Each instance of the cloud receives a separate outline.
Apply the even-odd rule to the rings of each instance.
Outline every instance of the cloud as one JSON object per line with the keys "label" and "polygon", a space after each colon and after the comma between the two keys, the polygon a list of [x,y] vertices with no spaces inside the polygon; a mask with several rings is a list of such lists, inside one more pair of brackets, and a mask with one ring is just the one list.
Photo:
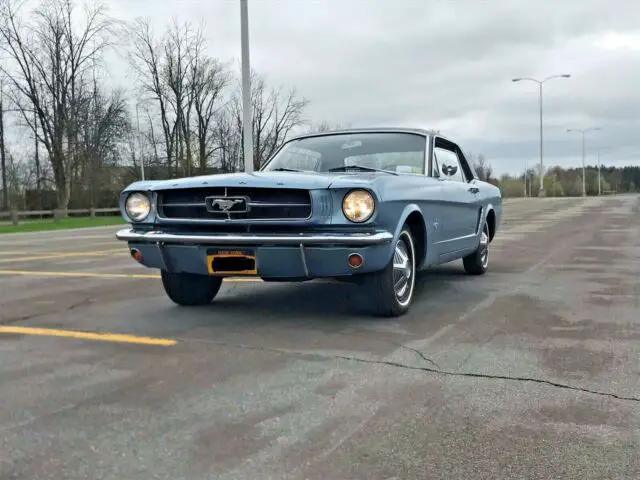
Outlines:
{"label": "cloud", "polygon": [[[570,73],[572,78],[553,80],[544,85],[545,163],[573,166],[581,164],[578,138],[567,133],[566,128],[603,127],[588,145],[613,147],[608,158],[632,158],[639,126],[640,92],[636,86],[640,73],[640,3],[617,0],[507,1],[319,0],[249,0],[251,64],[275,84],[293,85],[312,102],[308,114],[317,121],[346,122],[356,125],[414,125],[438,128],[470,150],[485,153],[497,171],[517,171],[538,158],[538,93],[536,84],[526,82],[512,83],[511,78],[525,76],[540,78],[559,73]],[[240,57],[239,2],[153,2],[149,0],[112,0],[112,12],[127,21],[137,16],[150,16],[159,30],[173,17],[194,22],[206,21],[210,53],[226,61]],[[114,80],[125,77],[128,68],[117,58],[112,60]],[[131,78],[120,82],[130,85]]]}

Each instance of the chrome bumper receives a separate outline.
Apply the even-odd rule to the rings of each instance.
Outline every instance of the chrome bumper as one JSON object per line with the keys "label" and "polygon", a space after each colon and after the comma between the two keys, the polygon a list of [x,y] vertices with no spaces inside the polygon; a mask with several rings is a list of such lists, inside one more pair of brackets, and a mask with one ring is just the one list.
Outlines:
{"label": "chrome bumper", "polygon": [[281,235],[239,234],[216,234],[204,235],[164,233],[160,231],[136,232],[132,229],[122,229],[116,233],[116,238],[123,241],[175,244],[228,245],[290,245],[294,246],[307,245],[339,244],[358,245],[372,245],[389,242],[393,239],[393,235],[387,231],[370,234],[358,233],[332,234],[285,234]]}

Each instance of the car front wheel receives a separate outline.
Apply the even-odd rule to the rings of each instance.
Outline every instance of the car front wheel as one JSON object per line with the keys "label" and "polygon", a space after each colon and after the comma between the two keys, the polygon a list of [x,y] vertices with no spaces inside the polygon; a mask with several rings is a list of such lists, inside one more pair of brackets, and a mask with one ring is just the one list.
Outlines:
{"label": "car front wheel", "polygon": [[482,232],[480,236],[480,242],[478,247],[475,252],[463,258],[463,265],[465,270],[468,274],[479,275],[483,274],[487,271],[489,262],[489,253],[490,235],[488,223],[485,221]]}
{"label": "car front wheel", "polygon": [[395,317],[405,314],[409,309],[414,295],[416,271],[415,251],[413,239],[409,228],[403,229],[395,243],[392,258],[387,266],[381,271],[371,275],[365,285],[371,292],[370,298],[373,303],[377,314],[389,317]]}
{"label": "car front wheel", "polygon": [[222,278],[204,275],[200,275],[187,273],[170,273],[162,270],[161,278],[164,289],[168,297],[175,303],[181,306],[197,306],[210,304],[219,291],[222,283]]}

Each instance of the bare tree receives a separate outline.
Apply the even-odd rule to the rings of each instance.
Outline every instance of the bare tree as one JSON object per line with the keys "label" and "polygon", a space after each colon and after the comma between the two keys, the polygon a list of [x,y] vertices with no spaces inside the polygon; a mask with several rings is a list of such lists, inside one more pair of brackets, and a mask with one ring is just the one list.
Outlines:
{"label": "bare tree", "polygon": [[5,0],[0,9],[0,47],[7,55],[10,62],[0,67],[11,85],[11,98],[28,126],[46,148],[54,173],[58,208],[66,210],[70,199],[72,174],[77,159],[78,113],[86,87],[86,70],[111,43],[114,33],[114,23],[106,14],[103,6],[86,7],[83,24],[78,25],[74,20],[76,16],[72,0],[45,0],[33,13],[33,20],[25,25],[21,20],[18,9],[11,0]]}
{"label": "bare tree", "polygon": [[164,56],[166,62],[163,69],[163,75],[170,94],[169,98],[176,121],[174,136],[178,149],[178,162],[182,163],[185,176],[191,174],[192,159],[190,127],[191,113],[193,106],[193,92],[189,84],[189,78],[194,62],[194,51],[200,51],[198,43],[203,41],[200,32],[194,32],[188,22],[180,26],[175,20],[169,28],[163,42]]}
{"label": "bare tree", "polygon": [[236,171],[242,167],[242,142],[241,128],[238,127],[237,120],[236,103],[231,103],[222,109],[214,115],[213,140],[216,146],[214,157],[219,169],[223,172],[232,172]]}
{"label": "bare tree", "polygon": [[486,157],[482,154],[478,154],[472,161],[472,163],[480,180],[485,181],[491,180],[493,172],[491,165],[487,162]]}
{"label": "bare tree", "polygon": [[203,172],[214,150],[212,121],[220,100],[221,93],[228,81],[226,70],[220,62],[206,54],[202,24],[197,28],[188,23],[181,24],[174,20],[168,27],[160,39],[156,40],[148,20],[138,19],[130,26],[135,45],[130,59],[139,76],[142,93],[151,96],[159,108],[168,169],[186,174],[191,175],[196,151],[198,167]]}
{"label": "bare tree", "polygon": [[24,208],[25,204],[25,191],[33,184],[34,174],[28,162],[17,159],[10,151],[7,155],[6,163],[7,189],[9,200],[9,204],[19,210]]}
{"label": "bare tree", "polygon": [[[295,88],[285,92],[282,88],[268,88],[264,78],[252,72],[252,120],[254,147],[254,169],[258,170],[290,136],[294,129],[308,123],[304,115],[309,100],[298,97]],[[239,79],[236,79],[234,92],[227,103],[215,116],[215,123],[213,139],[215,143],[215,160],[221,170],[227,172],[244,168],[243,119],[241,89]]]}
{"label": "bare tree", "polygon": [[[18,179],[33,180],[37,195],[29,204],[55,205],[63,211],[71,205],[93,205],[112,201],[112,193],[122,188],[126,179],[137,179],[141,161],[151,177],[161,178],[207,172],[213,165],[224,171],[235,171],[243,166],[242,107],[239,81],[235,84],[230,68],[206,52],[205,28],[174,20],[160,32],[154,32],[149,20],[137,19],[127,29],[132,67],[138,74],[138,98],[145,101],[146,120],[143,134],[138,128],[138,139],[146,138],[144,148],[134,140],[124,92],[111,90],[97,80],[96,73],[105,51],[118,40],[118,22],[110,18],[100,3],[93,3],[80,11],[75,0],[41,0],[27,10],[28,0],[0,0],[0,49],[4,55],[0,70],[4,78],[4,98],[0,98],[0,137],[14,125],[20,124],[30,130],[34,151],[28,159],[12,157],[2,174],[13,178],[5,180],[4,195],[10,196]],[[253,128],[255,168],[260,168],[296,129],[307,124],[304,113],[309,102],[293,89],[269,87],[263,77],[254,73],[252,85]],[[16,111],[20,120],[11,119],[8,127],[1,113]],[[30,183],[24,183],[24,195],[31,196]],[[0,158],[3,150],[0,140]]]}
{"label": "bare tree", "polygon": [[171,119],[169,89],[164,80],[164,67],[165,61],[161,42],[155,39],[149,19],[137,19],[131,26],[130,30],[133,41],[133,48],[130,58],[132,66],[138,74],[141,93],[150,97],[158,104],[163,137],[165,146],[164,151],[169,174],[171,174],[173,164],[176,121]]}
{"label": "bare tree", "polygon": [[[251,81],[253,138],[254,142],[254,169],[258,170],[288,138],[294,129],[308,123],[304,115],[309,102],[305,97],[299,98],[296,89],[285,91],[282,87],[268,89],[265,78],[253,72]],[[242,117],[242,99],[240,93],[236,93],[231,100],[231,109],[235,118],[235,123],[241,139],[243,130]]]}
{"label": "bare tree", "polygon": [[311,125],[309,129],[309,133],[315,133],[326,132],[335,130],[346,129],[351,127],[351,123],[346,123],[344,124],[340,122],[335,123],[332,127],[331,123],[325,120],[323,120],[315,124]]}
{"label": "bare tree", "polygon": [[222,93],[229,80],[229,74],[224,67],[216,59],[202,55],[195,54],[190,79],[197,124],[195,135],[197,141],[198,155],[198,164],[201,175],[205,173],[208,160],[216,150],[214,129],[212,128],[216,113],[220,107]]}
{"label": "bare tree", "polygon": [[266,97],[264,96],[266,88],[264,80],[260,79],[256,87],[256,98],[254,108],[254,124],[256,144],[255,153],[255,163],[254,168],[260,168],[288,138],[293,129],[306,123],[304,116],[305,110],[309,103],[307,99],[298,97],[296,88],[284,93],[282,88],[272,89]]}
{"label": "bare tree", "polygon": [[83,179],[83,186],[89,190],[89,206],[94,207],[96,202],[95,192],[108,183],[108,167],[117,166],[121,158],[122,147],[121,140],[126,139],[131,129],[131,125],[124,93],[122,90],[117,90],[108,95],[103,92],[96,83],[91,99],[79,113],[78,119],[81,126],[79,133],[79,152],[82,157]]}

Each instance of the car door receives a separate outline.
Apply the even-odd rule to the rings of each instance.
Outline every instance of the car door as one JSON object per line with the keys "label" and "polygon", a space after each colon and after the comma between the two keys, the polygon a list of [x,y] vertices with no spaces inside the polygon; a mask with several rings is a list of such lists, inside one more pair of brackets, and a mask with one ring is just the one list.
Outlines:
{"label": "car door", "polygon": [[474,194],[475,198],[473,209],[475,210],[474,229],[474,233],[479,235],[481,216],[484,204],[483,197],[486,193],[483,189],[483,182],[479,181],[477,176],[473,170],[461,149],[458,147],[456,150],[458,160],[463,172],[463,181],[467,183],[468,190]]}
{"label": "car door", "polygon": [[468,182],[463,168],[455,147],[441,146],[436,146],[434,150],[434,156],[439,168],[439,178],[442,183],[443,235],[445,244],[440,250],[444,255],[474,249],[476,241],[476,228],[478,220],[478,209],[477,186]]}

